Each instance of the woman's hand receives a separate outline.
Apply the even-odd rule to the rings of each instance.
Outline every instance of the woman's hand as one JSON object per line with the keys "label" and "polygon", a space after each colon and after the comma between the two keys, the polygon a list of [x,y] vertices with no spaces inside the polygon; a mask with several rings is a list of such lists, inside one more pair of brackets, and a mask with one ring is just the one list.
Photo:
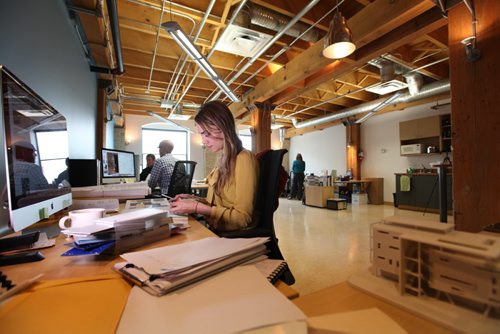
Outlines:
{"label": "woman's hand", "polygon": [[180,194],[176,195],[171,201],[174,202],[180,199],[193,199],[197,197],[195,195],[187,194]]}
{"label": "woman's hand", "polygon": [[193,200],[185,199],[181,197],[177,197],[182,195],[177,195],[174,201],[172,203],[171,201],[171,206],[169,211],[174,214],[186,214],[195,213],[198,205],[199,205],[199,202]]}

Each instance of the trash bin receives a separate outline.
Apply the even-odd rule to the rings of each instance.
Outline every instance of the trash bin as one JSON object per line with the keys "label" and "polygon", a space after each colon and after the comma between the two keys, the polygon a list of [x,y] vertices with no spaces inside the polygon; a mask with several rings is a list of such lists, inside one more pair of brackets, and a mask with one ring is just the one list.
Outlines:
{"label": "trash bin", "polygon": [[395,193],[393,193],[393,201],[394,207],[398,207],[397,196],[397,194]]}

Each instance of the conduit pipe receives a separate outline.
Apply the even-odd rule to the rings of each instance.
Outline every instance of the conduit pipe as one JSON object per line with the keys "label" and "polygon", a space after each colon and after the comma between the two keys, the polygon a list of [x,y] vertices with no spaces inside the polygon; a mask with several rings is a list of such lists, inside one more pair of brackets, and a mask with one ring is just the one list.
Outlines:
{"label": "conduit pipe", "polygon": [[119,28],[118,17],[118,12],[116,2],[116,0],[106,0],[111,28],[113,43],[114,51],[116,59],[117,67],[113,69],[102,68],[102,67],[91,66],[91,71],[112,74],[116,75],[120,75],[124,73],[124,68],[122,56],[121,45],[121,41]]}
{"label": "conduit pipe", "polygon": [[[342,112],[326,116],[319,117],[300,122],[297,122],[296,119],[291,119],[295,128],[301,128],[313,126],[341,119],[349,117],[366,112],[370,112],[379,105],[389,98],[385,97],[365,103],[349,108],[344,109]],[[436,82],[423,86],[420,91],[416,95],[412,95],[408,92],[403,94],[393,99],[392,104],[403,103],[407,103],[431,97],[448,92],[450,89],[450,83],[449,78],[441,81]]]}

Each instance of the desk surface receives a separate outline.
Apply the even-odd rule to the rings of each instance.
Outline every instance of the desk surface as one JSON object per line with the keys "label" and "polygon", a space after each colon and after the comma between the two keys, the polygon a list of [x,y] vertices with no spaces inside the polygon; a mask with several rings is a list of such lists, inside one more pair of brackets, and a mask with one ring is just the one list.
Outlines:
{"label": "desk surface", "polygon": [[[70,249],[63,244],[73,241],[61,234],[56,238],[56,246],[40,250],[45,255],[45,259],[41,261],[2,267],[2,271],[6,273],[10,279],[17,283],[33,277],[35,273],[44,273],[43,280],[91,276],[109,274],[114,272],[112,268],[115,263],[124,261],[118,256],[110,257],[105,259],[95,256],[86,256],[64,257],[59,255]],[[215,234],[194,219],[189,220],[191,227],[184,233],[172,236],[167,239],[148,244],[134,250],[141,250],[170,245],[196,240],[208,237],[215,236]]]}
{"label": "desk surface", "polygon": [[[342,283],[293,300],[296,305],[303,310],[307,316],[313,316],[364,309],[373,307],[377,307],[397,322],[410,333],[453,333],[440,326],[434,324],[377,298],[373,297],[350,286],[346,283]],[[57,238],[55,247],[42,250],[47,259],[39,262],[7,266],[1,268],[14,282],[21,281],[33,277],[35,273],[44,273],[43,279],[55,279],[101,275],[111,273],[113,264],[122,260],[118,256],[104,261],[94,256],[66,257],[59,256],[69,248],[63,244],[67,241],[62,235]],[[149,244],[138,249],[147,249],[167,245],[171,245],[213,236],[215,234],[193,219],[190,219],[191,228],[185,233],[173,236],[165,240]],[[293,298],[298,295],[293,289],[283,284],[278,284],[277,288],[289,298]]]}
{"label": "desk surface", "polygon": [[454,332],[419,317],[396,306],[394,306],[380,299],[371,296],[351,286],[346,282],[297,298],[292,302],[299,307],[308,317],[359,310],[376,307],[389,316],[409,333],[452,333]]}

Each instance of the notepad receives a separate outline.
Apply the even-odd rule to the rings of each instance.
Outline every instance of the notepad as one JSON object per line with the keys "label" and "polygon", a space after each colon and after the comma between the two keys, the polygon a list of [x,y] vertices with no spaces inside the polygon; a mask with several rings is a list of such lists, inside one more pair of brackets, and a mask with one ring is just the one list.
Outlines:
{"label": "notepad", "polygon": [[284,260],[272,259],[265,259],[254,263],[254,266],[273,284],[280,279],[281,275],[288,269],[288,265]]}

